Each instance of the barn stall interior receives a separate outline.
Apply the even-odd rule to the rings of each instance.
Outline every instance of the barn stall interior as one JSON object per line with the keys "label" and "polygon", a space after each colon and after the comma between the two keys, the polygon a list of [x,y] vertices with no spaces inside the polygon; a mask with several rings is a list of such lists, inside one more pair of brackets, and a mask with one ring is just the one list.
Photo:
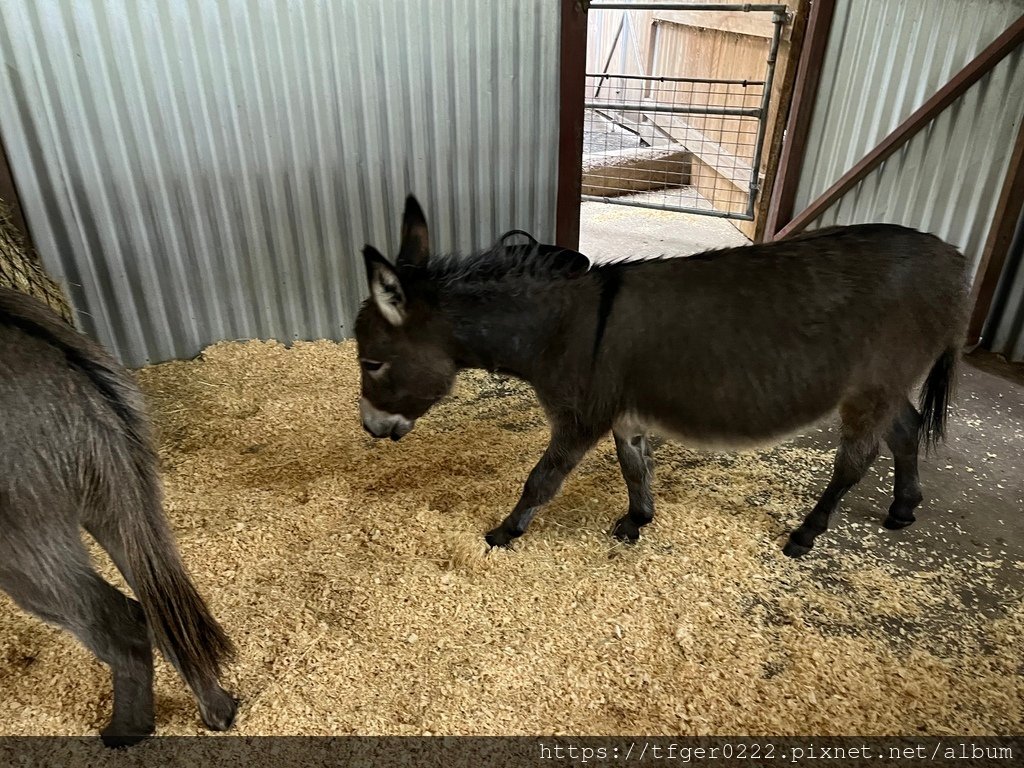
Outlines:
{"label": "barn stall interior", "polygon": [[[244,3],[114,5],[0,0],[0,188],[13,211],[4,226],[0,275],[39,275],[16,285],[72,309],[76,324],[136,371],[158,431],[167,514],[191,574],[239,649],[227,678],[241,700],[235,734],[546,734],[1001,735],[1019,733],[1024,716],[1024,398],[1022,330],[1022,36],[1019,4],[1003,0],[956,3],[794,3],[764,26],[700,25],[708,9],[618,10],[620,48],[603,71],[585,56],[587,20],[616,11],[596,3],[495,2],[253,5]],[[656,446],[657,518],[634,546],[607,536],[628,502],[610,439],[600,443],[513,550],[487,549],[482,535],[509,511],[548,437],[544,416],[528,386],[507,377],[475,370],[399,444],[372,440],[359,424],[360,370],[351,332],[366,285],[359,253],[367,241],[394,255],[402,200],[412,190],[426,204],[435,252],[479,250],[513,227],[572,248],[596,168],[631,168],[629,198],[659,207],[635,209],[670,240],[691,223],[729,220],[664,208],[754,210],[747,235],[760,239],[833,224],[889,220],[936,233],[962,250],[974,265],[976,342],[988,353],[963,365],[948,442],[921,462],[926,501],[914,526],[896,533],[881,528],[894,473],[886,455],[848,497],[825,542],[800,561],[783,557],[781,545],[828,479],[834,450],[832,423],[765,450],[720,453],[659,439]],[[0,598],[0,731],[5,735],[93,735],[110,709],[109,672],[69,637]],[[744,43],[758,62],[777,31],[781,45],[800,39],[773,84],[763,152],[728,135],[748,133],[742,116],[660,112],[658,105],[753,107],[769,90],[763,71],[737,94],[704,81],[746,79],[716,47]],[[156,676],[158,734],[205,733],[183,683],[161,659]],[[670,97],[609,67],[657,62],[677,49],[720,68],[673,83]],[[580,240],[596,260],[644,255],[612,215],[588,234],[586,206],[634,211],[587,200]],[[657,44],[638,52],[637,13],[649,13]],[[113,564],[90,542],[102,575],[128,591]],[[601,166],[601,153],[627,158]]]}

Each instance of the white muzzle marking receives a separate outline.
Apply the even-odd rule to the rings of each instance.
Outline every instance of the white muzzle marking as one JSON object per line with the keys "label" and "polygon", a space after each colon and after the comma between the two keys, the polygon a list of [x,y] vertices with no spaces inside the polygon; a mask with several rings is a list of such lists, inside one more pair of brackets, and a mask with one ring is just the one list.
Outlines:
{"label": "white muzzle marking", "polygon": [[375,438],[389,437],[393,440],[398,440],[410,432],[415,424],[415,419],[408,419],[402,415],[389,413],[376,408],[363,396],[359,405],[363,428]]}

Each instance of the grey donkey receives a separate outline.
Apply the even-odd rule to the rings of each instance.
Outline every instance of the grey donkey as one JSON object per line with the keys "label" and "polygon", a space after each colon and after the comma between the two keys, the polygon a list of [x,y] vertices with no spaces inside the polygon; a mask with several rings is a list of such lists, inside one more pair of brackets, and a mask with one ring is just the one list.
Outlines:
{"label": "grey donkey", "polygon": [[[233,724],[237,702],[219,683],[221,666],[233,653],[231,641],[211,615],[184,568],[163,513],[158,462],[141,393],[131,377],[99,345],[73,329],[38,300],[11,290],[0,288],[0,587],[23,609],[70,632],[113,671],[113,715],[101,738],[109,746],[128,746],[154,732],[153,642],[179,671],[197,696],[203,721],[211,729],[226,730]],[[84,527],[110,556],[139,600],[130,599],[98,575],[83,544],[80,527]]]}
{"label": "grey donkey", "polygon": [[[515,509],[485,537],[490,546],[505,546],[524,533],[536,512],[555,495],[569,473],[602,436],[611,431],[628,492],[628,512],[614,524],[614,536],[632,542],[653,518],[651,431],[700,446],[734,449],[778,442],[838,410],[842,431],[831,480],[803,523],[791,533],[784,553],[795,557],[808,553],[844,494],[864,476],[884,440],[895,457],[894,499],[883,524],[892,530],[910,525],[923,498],[918,477],[918,446],[942,439],[967,313],[967,260],[954,248],[934,236],[898,226],[874,224],[828,228],[771,243],[713,251],[692,256],[591,265],[582,254],[549,246],[497,247],[465,258],[429,255],[427,226],[420,205],[411,196],[406,203],[400,250],[394,265],[368,245],[363,252],[371,294],[357,317],[356,331],[362,378],[361,418],[365,429],[376,437],[402,438],[432,405],[447,394],[459,369],[478,368],[509,374],[531,383],[551,425],[550,444],[530,474]],[[918,407],[907,397],[923,379]]]}

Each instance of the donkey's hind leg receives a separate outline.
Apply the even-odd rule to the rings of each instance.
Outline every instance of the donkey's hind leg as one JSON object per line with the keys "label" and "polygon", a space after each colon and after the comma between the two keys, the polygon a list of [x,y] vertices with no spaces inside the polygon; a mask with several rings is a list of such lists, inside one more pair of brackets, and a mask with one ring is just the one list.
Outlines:
{"label": "donkey's hind leg", "polygon": [[[223,689],[216,678],[186,675],[177,659],[171,653],[167,659],[191,688],[198,703],[203,721],[210,729],[219,731],[226,730],[233,724],[237,708],[237,702],[233,696]],[[116,520],[102,512],[87,512],[83,522],[86,529],[108,554],[131,588],[135,589],[134,579],[128,568],[123,542]]]}
{"label": "donkey's hind leg", "polygon": [[649,441],[645,435],[626,435],[615,432],[614,437],[619,464],[628,489],[629,505],[627,514],[617,521],[612,532],[614,537],[627,542],[634,542],[638,540],[641,528],[651,522],[654,516],[654,503],[651,488],[653,465]]}
{"label": "donkey's hind leg", "polygon": [[110,666],[113,678],[113,712],[109,724],[101,734],[107,746],[127,746],[138,742],[154,732],[153,677],[153,658],[150,640],[141,606],[106,582],[94,571],[75,529],[74,537],[30,541],[7,538],[8,546],[0,546],[0,585],[23,609],[70,632],[102,661]]}
{"label": "donkey's hind leg", "polygon": [[877,456],[880,437],[891,411],[885,398],[876,394],[864,394],[849,399],[840,405],[840,415],[842,422],[840,444],[837,452],[831,479],[819,500],[800,526],[791,533],[783,552],[789,557],[800,557],[812,548],[816,538],[827,530],[830,517],[847,491],[860,481]]}
{"label": "donkey's hind leg", "polygon": [[918,456],[920,431],[922,427],[922,418],[920,414],[909,401],[905,401],[901,407],[888,432],[885,439],[894,456],[894,499],[883,524],[887,529],[896,530],[909,526],[915,521],[914,510],[921,502],[923,498],[918,475]]}

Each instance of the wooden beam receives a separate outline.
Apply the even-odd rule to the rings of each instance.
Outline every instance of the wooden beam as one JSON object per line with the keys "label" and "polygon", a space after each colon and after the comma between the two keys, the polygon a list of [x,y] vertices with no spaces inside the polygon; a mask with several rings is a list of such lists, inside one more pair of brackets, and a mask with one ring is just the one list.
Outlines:
{"label": "wooden beam", "polygon": [[812,0],[798,64],[795,84],[783,142],[763,233],[763,240],[772,240],[780,228],[788,223],[792,216],[794,202],[805,156],[807,138],[818,92],[822,68],[836,4],[835,0]]}
{"label": "wooden beam", "polygon": [[587,14],[583,0],[561,0],[559,149],[556,209],[556,244],[576,250],[579,244],[580,212],[582,181],[582,160],[584,136],[584,109],[586,77]]}
{"label": "wooden beam", "polygon": [[1024,120],[1022,120],[1017,136],[978,267],[972,292],[973,309],[968,332],[968,346],[976,345],[980,340],[1011,245],[1019,218],[1024,207]]}
{"label": "wooden beam", "polygon": [[[786,133],[786,125],[791,106],[798,69],[798,62],[803,50],[811,0],[797,0],[787,34],[783,33],[777,58],[776,73],[769,112],[764,119],[768,121],[764,138],[763,169],[758,170],[761,183],[755,202],[754,222],[738,224],[737,228],[755,242],[763,242],[766,238],[766,223],[770,205],[774,192],[783,143]],[[772,239],[773,230],[766,239]]]}
{"label": "wooden beam", "polygon": [[778,232],[775,239],[780,239],[801,231],[818,217],[887,158],[895,152],[1000,62],[1024,40],[1024,14],[1017,20],[901,124],[889,134],[827,190]]}
{"label": "wooden beam", "polygon": [[719,12],[662,10],[653,12],[653,23],[666,22],[707,29],[766,38],[771,39],[774,33],[774,27],[771,14],[736,11],[717,11]]}

